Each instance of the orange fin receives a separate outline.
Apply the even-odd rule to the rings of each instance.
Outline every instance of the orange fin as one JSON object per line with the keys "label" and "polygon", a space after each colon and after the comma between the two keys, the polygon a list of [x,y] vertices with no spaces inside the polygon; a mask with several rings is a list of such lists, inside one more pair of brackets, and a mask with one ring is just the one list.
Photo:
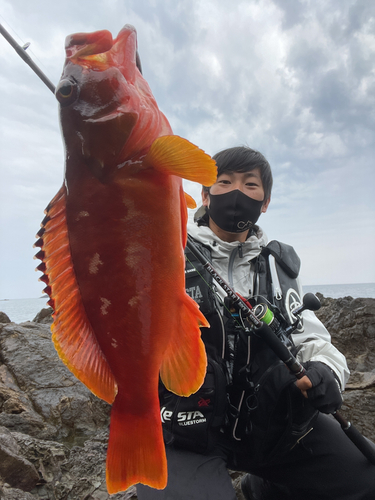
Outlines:
{"label": "orange fin", "polygon": [[35,245],[41,247],[41,251],[35,256],[44,262],[37,267],[45,273],[40,279],[48,284],[44,291],[50,295],[49,303],[54,309],[54,322],[51,328],[54,345],[61,359],[77,378],[83,383],[97,396],[109,403],[113,402],[117,392],[117,385],[110,368],[100,348],[85,312],[75,275],[70,252],[69,238],[66,220],[66,189],[64,185],[46,208],[46,216],[42,223],[42,228],[38,233],[39,238]]}
{"label": "orange fin", "polygon": [[167,389],[181,396],[188,396],[198,390],[202,384],[206,373],[207,361],[205,348],[201,337],[201,333],[199,327],[209,327],[209,323],[200,311],[198,306],[195,301],[186,294],[184,300],[181,310],[178,335],[173,336],[162,363],[160,371],[160,375],[163,383]]}
{"label": "orange fin", "polygon": [[151,167],[164,173],[170,175],[175,175],[191,181],[197,182],[206,186],[210,186],[216,181],[217,173],[216,163],[211,157],[196,146],[185,139],[175,135],[169,135],[160,137],[154,141],[143,162],[146,167]]}
{"label": "orange fin", "polygon": [[[141,414],[133,413],[126,411],[121,399],[120,391],[111,409],[110,432],[107,455],[106,478],[108,494],[124,491],[133,484],[141,483],[157,489],[164,489],[167,483],[167,464],[161,424],[159,401],[156,396],[151,409],[149,404],[147,410]],[[155,393],[157,396],[157,380],[155,386]]]}
{"label": "orange fin", "polygon": [[187,240],[187,226],[188,218],[187,205],[186,194],[183,190],[182,184],[181,183],[180,189],[180,193],[181,225],[182,247],[185,248]]}
{"label": "orange fin", "polygon": [[184,191],[185,200],[188,208],[193,209],[197,207],[195,200],[188,194],[185,192]]}

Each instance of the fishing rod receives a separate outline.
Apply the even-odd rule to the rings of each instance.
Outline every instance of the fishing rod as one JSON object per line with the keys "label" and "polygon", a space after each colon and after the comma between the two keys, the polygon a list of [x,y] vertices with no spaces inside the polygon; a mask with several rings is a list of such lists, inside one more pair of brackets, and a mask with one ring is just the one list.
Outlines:
{"label": "fishing rod", "polygon": [[[208,272],[223,289],[232,300],[234,305],[238,307],[244,317],[250,322],[254,329],[254,333],[263,339],[277,356],[299,380],[306,375],[306,370],[291,352],[287,346],[282,340],[295,330],[300,320],[301,313],[305,310],[318,310],[320,307],[320,301],[314,294],[308,293],[304,296],[302,305],[293,311],[293,315],[298,319],[290,326],[284,329],[271,310],[266,304],[259,304],[253,309],[249,302],[238,295],[234,290],[217,272],[208,260],[197,247],[192,237],[189,234],[186,246]],[[369,441],[349,422],[337,411],[331,414],[339,423],[342,429],[348,437],[370,462],[375,465],[375,449]],[[281,335],[283,329],[285,335]],[[251,329],[247,330],[251,333]]]}
{"label": "fishing rod", "polygon": [[29,44],[25,44],[22,48],[16,41],[7,31],[0,23],[0,32],[9,43],[15,50],[18,54],[31,68],[37,75],[54,94],[55,92],[55,86],[33,61],[30,57],[26,52],[27,47],[28,48]]}

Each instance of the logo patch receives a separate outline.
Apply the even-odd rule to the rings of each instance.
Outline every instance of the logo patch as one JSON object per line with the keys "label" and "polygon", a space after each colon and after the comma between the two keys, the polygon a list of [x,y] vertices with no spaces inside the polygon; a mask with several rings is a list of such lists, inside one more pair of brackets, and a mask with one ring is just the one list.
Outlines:
{"label": "logo patch", "polygon": [[[292,312],[302,305],[301,299],[298,293],[294,289],[290,288],[287,292],[285,300],[285,306],[290,322],[294,323],[297,319]],[[300,332],[304,331],[302,319],[298,323],[296,331]]]}
{"label": "logo patch", "polygon": [[248,229],[253,226],[253,222],[249,220],[247,222],[243,221],[239,221],[237,224],[237,228],[241,230],[242,231]]}
{"label": "logo patch", "polygon": [[186,293],[194,300],[198,303],[200,303],[203,296],[200,288],[199,285],[198,285],[186,289]]}
{"label": "logo patch", "polygon": [[[179,426],[187,426],[199,424],[206,422],[206,417],[199,411],[190,411],[186,412],[177,412],[177,421]],[[161,418],[162,424],[172,420],[174,411],[167,411],[165,407],[161,407]]]}

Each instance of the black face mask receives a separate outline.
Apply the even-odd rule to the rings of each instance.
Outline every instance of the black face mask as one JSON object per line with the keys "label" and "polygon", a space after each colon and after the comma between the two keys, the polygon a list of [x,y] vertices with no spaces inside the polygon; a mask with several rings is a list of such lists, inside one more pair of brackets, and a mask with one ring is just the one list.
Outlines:
{"label": "black face mask", "polygon": [[257,221],[261,213],[263,201],[254,200],[239,190],[232,190],[230,192],[218,195],[214,195],[210,194],[210,205],[207,211],[212,220],[223,230],[233,233],[240,233],[249,230]]}

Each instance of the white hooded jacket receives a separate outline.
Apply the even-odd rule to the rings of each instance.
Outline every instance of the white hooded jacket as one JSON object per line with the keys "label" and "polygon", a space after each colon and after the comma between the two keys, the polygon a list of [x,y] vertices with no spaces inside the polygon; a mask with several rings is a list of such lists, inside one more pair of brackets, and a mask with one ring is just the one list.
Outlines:
{"label": "white hooded jacket", "polygon": [[[254,271],[251,262],[268,243],[267,237],[259,227],[257,234],[249,237],[244,243],[234,242],[225,242],[215,235],[209,227],[188,223],[188,232],[194,239],[210,248],[213,267],[232,288],[241,295],[247,298],[253,296]],[[303,322],[303,331],[292,335],[294,343],[299,349],[297,356],[300,362],[310,361],[319,361],[329,366],[337,375],[343,390],[349,377],[349,372],[346,361],[345,356],[334,347],[331,342],[331,336],[324,326],[311,310],[302,312]],[[218,291],[223,297],[227,294],[218,286]],[[302,298],[302,288],[299,283],[299,291]]]}

